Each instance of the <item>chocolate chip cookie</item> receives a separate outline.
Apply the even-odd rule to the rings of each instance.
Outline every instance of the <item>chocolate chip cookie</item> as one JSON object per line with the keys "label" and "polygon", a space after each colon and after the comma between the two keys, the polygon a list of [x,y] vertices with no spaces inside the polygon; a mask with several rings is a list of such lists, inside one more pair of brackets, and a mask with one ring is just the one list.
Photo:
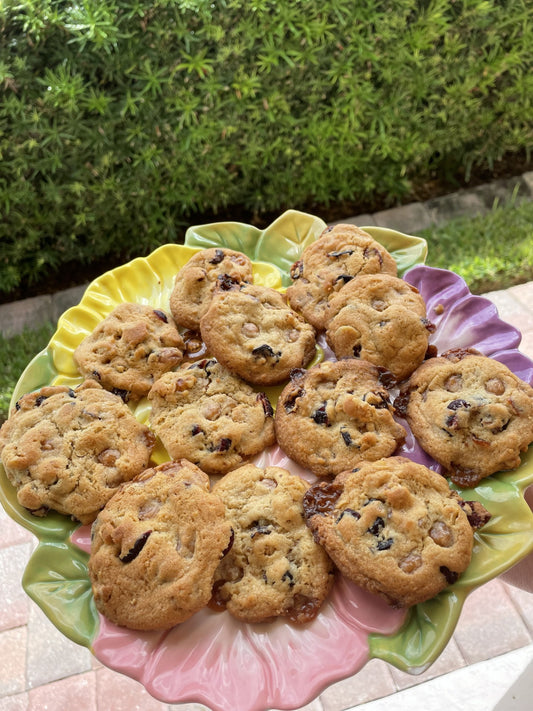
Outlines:
{"label": "chocolate chip cookie", "polygon": [[220,563],[215,576],[215,592],[212,604],[219,609],[226,609],[235,617],[246,622],[262,622],[277,617],[287,617],[298,625],[307,622],[315,617],[330,590],[334,579],[332,562],[314,539],[304,520],[302,501],[308,484],[298,477],[279,467],[260,468],[249,464],[229,473],[215,485],[213,490],[222,500],[226,509],[226,518],[235,533],[232,548]]}
{"label": "chocolate chip cookie", "polygon": [[291,369],[306,366],[315,354],[315,330],[303,318],[289,307],[283,294],[269,287],[241,284],[222,278],[214,295],[208,310],[200,322],[201,334],[210,354],[230,370],[252,384],[265,385],[280,383],[288,378]]}
{"label": "chocolate chip cookie", "polygon": [[95,603],[99,611],[115,624],[137,630],[167,629],[182,622],[207,605],[211,597],[214,573],[232,538],[230,523],[225,520],[223,503],[210,491],[208,476],[190,462],[184,460],[166,463],[146,471],[120,488],[98,516],[93,526],[89,571]]}
{"label": "chocolate chip cookie", "polygon": [[533,438],[533,388],[514,374],[503,364],[472,349],[452,349],[439,357],[426,360],[409,378],[395,403],[398,412],[405,416],[420,446],[437,461],[456,484],[462,487],[474,487],[482,479],[498,471],[515,469],[521,464],[520,453],[526,451]]}
{"label": "chocolate chip cookie", "polygon": [[479,503],[463,502],[455,492],[451,491],[445,478],[425,467],[402,457],[391,457],[374,462],[366,462],[352,471],[343,473],[332,482],[320,482],[309,489],[304,498],[304,508],[307,521],[316,539],[325,549],[345,576],[368,591],[380,596],[394,607],[408,607],[429,599],[457,580],[470,564],[473,547],[473,529],[485,524],[491,516]]}
{"label": "chocolate chip cookie", "polygon": [[286,292],[290,305],[318,330],[325,330],[328,316],[327,305],[330,299],[346,284],[359,275],[373,273],[386,273],[396,276],[397,272],[396,262],[389,252],[366,232],[351,224],[338,224],[333,227],[328,227],[318,239],[303,250],[301,257],[292,267],[290,274],[293,282]]}
{"label": "chocolate chip cookie", "polygon": [[79,370],[84,377],[97,379],[107,390],[120,392],[125,398],[138,399],[146,395],[157,378],[177,365],[182,359],[185,345],[172,318],[163,311],[149,306],[133,303],[123,303],[114,309],[82,342],[74,351],[74,359]]}
{"label": "chocolate chip cookie", "polygon": [[41,516],[51,509],[74,518],[85,524],[90,523],[123,481],[129,480],[147,467],[156,439],[148,428],[138,422],[120,397],[106,391],[97,382],[88,380],[74,390],[64,386],[49,386],[24,396],[18,401],[16,409],[0,429],[0,447],[1,459],[10,482],[15,486],[19,503],[34,514]]}
{"label": "chocolate chip cookie", "polygon": [[278,400],[275,416],[275,427],[278,443],[288,456],[318,476],[331,476],[353,467],[363,460],[375,460],[392,454],[405,438],[405,430],[394,419],[389,392],[383,383],[387,373],[367,361],[352,359],[335,362],[323,362],[306,370],[293,371],[290,381],[283,390]]}
{"label": "chocolate chip cookie", "polygon": [[425,302],[417,289],[401,279],[387,274],[365,274],[350,281],[328,302],[326,340],[338,359],[346,357],[362,358],[390,370],[399,381],[408,377],[423,360],[427,352],[429,335],[434,328],[427,319]]}
{"label": "chocolate chip cookie", "polygon": [[170,296],[170,310],[175,321],[179,326],[198,331],[201,318],[206,312],[216,287],[217,279],[220,275],[225,275],[238,282],[252,282],[252,263],[246,255],[240,252],[224,248],[211,248],[199,251],[182,267],[176,276],[173,289]]}
{"label": "chocolate chip cookie", "polygon": [[154,384],[148,396],[152,406],[150,420],[153,431],[157,434],[171,457],[175,459],[187,458],[209,474],[223,474],[274,443],[273,409],[266,394],[256,392],[251,386],[213,359],[205,359],[164,375]]}

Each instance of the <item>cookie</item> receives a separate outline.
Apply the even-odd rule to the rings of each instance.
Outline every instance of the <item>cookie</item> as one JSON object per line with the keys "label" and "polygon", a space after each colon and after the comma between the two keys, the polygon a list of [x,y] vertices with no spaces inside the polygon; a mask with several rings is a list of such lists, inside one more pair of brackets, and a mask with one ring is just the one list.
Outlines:
{"label": "cookie", "polygon": [[271,288],[257,285],[242,285],[223,278],[220,282],[208,310],[201,320],[200,325],[201,334],[209,352],[222,364],[248,382],[258,385],[266,385],[279,383],[287,379],[291,370],[298,367],[305,367],[315,355],[315,330],[304,319],[289,307],[283,294]]}
{"label": "cookie", "polygon": [[211,492],[208,476],[190,462],[184,461],[168,462],[146,471],[121,487],[100,513],[93,525],[89,570],[95,604],[100,613],[117,625],[137,630],[168,629],[186,620],[207,605],[211,597],[214,574],[220,560],[231,543],[231,526],[225,519],[223,503]]}
{"label": "cookie", "polygon": [[217,609],[226,609],[237,619],[247,622],[261,622],[284,616],[298,625],[308,622],[316,616],[331,588],[334,579],[332,563],[321,547],[316,544],[304,520],[302,499],[309,484],[281,467],[261,468],[248,464],[229,473],[215,485],[213,490],[225,504],[226,517],[234,532],[234,540],[230,551],[220,563],[216,571],[213,604]]}
{"label": "cookie", "polygon": [[156,439],[148,428],[138,422],[120,397],[106,391],[97,382],[88,380],[74,390],[64,386],[49,386],[24,396],[18,401],[16,409],[0,429],[0,447],[1,459],[10,482],[15,486],[19,503],[36,515],[45,515],[49,509],[71,516],[84,524],[90,523],[123,481],[131,479],[147,467]]}
{"label": "cookie", "polygon": [[198,252],[182,267],[176,276],[173,289],[170,296],[170,310],[176,323],[185,328],[198,331],[201,318],[206,312],[216,287],[217,278],[221,275],[227,275],[232,279],[238,282],[252,282],[252,264],[249,258],[243,253],[229,249],[215,248],[209,248]]}
{"label": "cookie", "polygon": [[327,228],[319,238],[304,249],[300,259],[292,267],[290,272],[293,283],[287,289],[287,297],[291,307],[303,315],[318,331],[325,330],[327,323],[327,305],[329,300],[346,284],[359,275],[374,273],[385,273],[396,276],[397,272],[396,262],[389,252],[366,232],[351,224],[339,224]]}
{"label": "cookie", "polygon": [[[470,564],[473,547],[473,529],[469,520],[470,504],[461,500],[456,493],[451,491],[445,478],[422,465],[403,457],[392,457],[373,462],[365,462],[353,471],[343,473],[332,482],[320,482],[309,489],[304,498],[304,509],[308,524],[319,544],[323,546],[343,574],[362,588],[381,597],[394,607],[409,607],[429,599],[457,580]],[[482,506],[484,515],[475,520],[476,527],[485,524],[491,516]]]}
{"label": "cookie", "polygon": [[355,359],[334,362],[326,361],[314,366],[306,371],[301,369],[293,372],[290,381],[283,390],[278,400],[275,416],[275,430],[278,443],[289,457],[318,476],[333,476],[366,460],[373,461],[393,454],[405,439],[405,430],[394,419],[388,391],[383,383],[387,373],[367,361]]}
{"label": "cookie", "polygon": [[364,274],[350,281],[329,301],[327,308],[327,318],[326,341],[338,359],[346,357],[362,358],[391,371],[398,381],[409,376],[424,359],[428,348],[429,332],[435,329],[427,319],[425,302],[416,288],[399,278],[388,274]]}
{"label": "cookie", "polygon": [[159,437],[170,456],[175,459],[187,458],[209,474],[224,474],[240,465],[247,459],[275,442],[272,406],[265,393],[256,393],[251,386],[213,359],[201,361],[162,376],[153,386],[148,396],[152,406],[150,420],[152,429]]}
{"label": "cookie", "polygon": [[398,413],[405,417],[416,439],[422,448],[444,467],[446,473],[459,487],[474,487],[482,479],[498,471],[515,469],[521,464],[520,453],[526,451],[533,438],[533,388],[514,374],[503,364],[472,349],[452,349],[438,357],[427,360],[414,372],[403,388],[395,403]]}
{"label": "cookie", "polygon": [[106,389],[120,392],[126,398],[138,399],[146,395],[157,378],[180,363],[184,349],[184,343],[172,318],[163,311],[149,306],[133,303],[123,303],[114,309],[82,342],[74,352],[74,359],[80,372],[84,377],[97,379]]}

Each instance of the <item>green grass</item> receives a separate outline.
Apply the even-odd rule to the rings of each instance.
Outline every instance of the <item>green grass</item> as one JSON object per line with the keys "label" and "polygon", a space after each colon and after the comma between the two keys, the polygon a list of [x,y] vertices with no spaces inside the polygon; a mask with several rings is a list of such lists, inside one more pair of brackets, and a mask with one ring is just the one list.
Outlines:
{"label": "green grass", "polygon": [[[419,234],[428,240],[428,265],[452,270],[464,278],[473,293],[480,293],[504,288],[533,279],[533,202],[525,202],[518,205],[497,206],[488,214],[474,218],[464,218],[456,219],[441,227],[425,230]],[[28,330],[19,335],[8,338],[0,336],[0,423],[7,417],[12,392],[20,375],[33,356],[45,347],[55,328],[52,324],[46,324],[36,330]]]}
{"label": "green grass", "polygon": [[428,258],[426,263],[430,266],[445,268],[455,272],[464,278],[472,292],[477,294],[510,287],[515,284],[523,283],[533,279],[533,202],[524,202],[517,205],[497,206],[488,214],[473,218],[458,218],[441,227],[424,230],[419,234],[428,241]]}
{"label": "green grass", "polygon": [[15,386],[22,372],[34,356],[45,348],[55,330],[55,326],[51,323],[46,323],[36,330],[25,329],[22,333],[9,337],[4,337],[0,332],[0,423],[4,421],[8,416],[10,400]]}

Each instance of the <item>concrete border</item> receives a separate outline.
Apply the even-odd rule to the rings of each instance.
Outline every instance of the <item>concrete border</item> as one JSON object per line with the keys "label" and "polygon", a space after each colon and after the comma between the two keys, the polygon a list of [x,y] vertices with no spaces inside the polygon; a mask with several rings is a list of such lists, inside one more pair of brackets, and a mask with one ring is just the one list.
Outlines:
{"label": "concrete border", "polygon": [[[533,200],[533,170],[515,178],[495,181],[489,184],[457,192],[423,202],[412,203],[371,214],[361,214],[338,221],[364,226],[376,226],[392,228],[408,234],[415,234],[420,230],[444,224],[453,219],[464,216],[474,217],[489,212],[496,204],[505,205],[514,200],[518,201]],[[79,302],[87,285],[83,285],[58,292],[52,295],[44,295],[0,305],[0,332],[6,337],[22,332],[25,328],[34,328],[48,321],[54,323],[65,310]]]}

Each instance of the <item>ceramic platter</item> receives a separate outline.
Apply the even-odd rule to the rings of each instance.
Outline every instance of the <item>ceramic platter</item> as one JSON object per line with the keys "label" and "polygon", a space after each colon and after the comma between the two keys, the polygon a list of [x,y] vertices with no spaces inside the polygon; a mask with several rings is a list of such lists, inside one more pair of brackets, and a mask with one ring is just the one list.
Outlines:
{"label": "ceramic platter", "polygon": [[[339,576],[332,594],[315,620],[300,628],[283,621],[252,625],[239,623],[226,612],[202,611],[170,631],[136,633],[112,625],[96,612],[87,571],[90,531],[55,513],[36,519],[17,504],[15,492],[0,465],[0,496],[9,516],[37,536],[39,543],[22,577],[25,590],[64,635],[89,648],[104,665],[139,680],[153,696],[167,703],[198,702],[216,711],[262,711],[269,708],[292,709],[305,705],[331,684],[356,673],[372,658],[379,658],[413,675],[424,671],[439,656],[452,635],[466,596],[475,588],[499,575],[533,550],[533,515],[524,499],[524,491],[533,481],[533,448],[528,449],[518,470],[490,476],[472,490],[459,490],[466,500],[479,499],[492,514],[490,522],[476,535],[472,563],[460,580],[431,600],[405,611],[394,610]],[[199,248],[225,247],[245,252],[254,262],[254,282],[281,289],[290,284],[289,270],[306,245],[314,241],[326,226],[320,218],[289,210],[263,231],[245,224],[226,222],[189,228],[183,245],[170,244],[102,275],[89,286],[79,304],[64,313],[47,348],[33,359],[18,381],[11,405],[23,394],[48,384],[76,385],[81,381],[73,360],[73,351],[86,335],[121,302],[132,301],[167,309],[175,274]],[[486,299],[470,293],[464,281],[453,272],[425,267],[426,241],[383,228],[367,227],[367,231],[394,255],[400,276],[419,289],[427,304],[428,317],[437,327],[430,340],[441,352],[452,347],[473,347],[502,362],[524,380],[533,385],[533,362],[517,350],[521,336],[517,330],[499,319],[495,307]],[[260,465],[275,464],[307,476],[275,446],[253,460]],[[401,453],[438,471],[438,465],[419,449],[403,420],[409,435]],[[134,410],[139,421],[148,422],[149,406],[142,400]],[[153,456],[158,463],[169,458],[160,447]]]}

